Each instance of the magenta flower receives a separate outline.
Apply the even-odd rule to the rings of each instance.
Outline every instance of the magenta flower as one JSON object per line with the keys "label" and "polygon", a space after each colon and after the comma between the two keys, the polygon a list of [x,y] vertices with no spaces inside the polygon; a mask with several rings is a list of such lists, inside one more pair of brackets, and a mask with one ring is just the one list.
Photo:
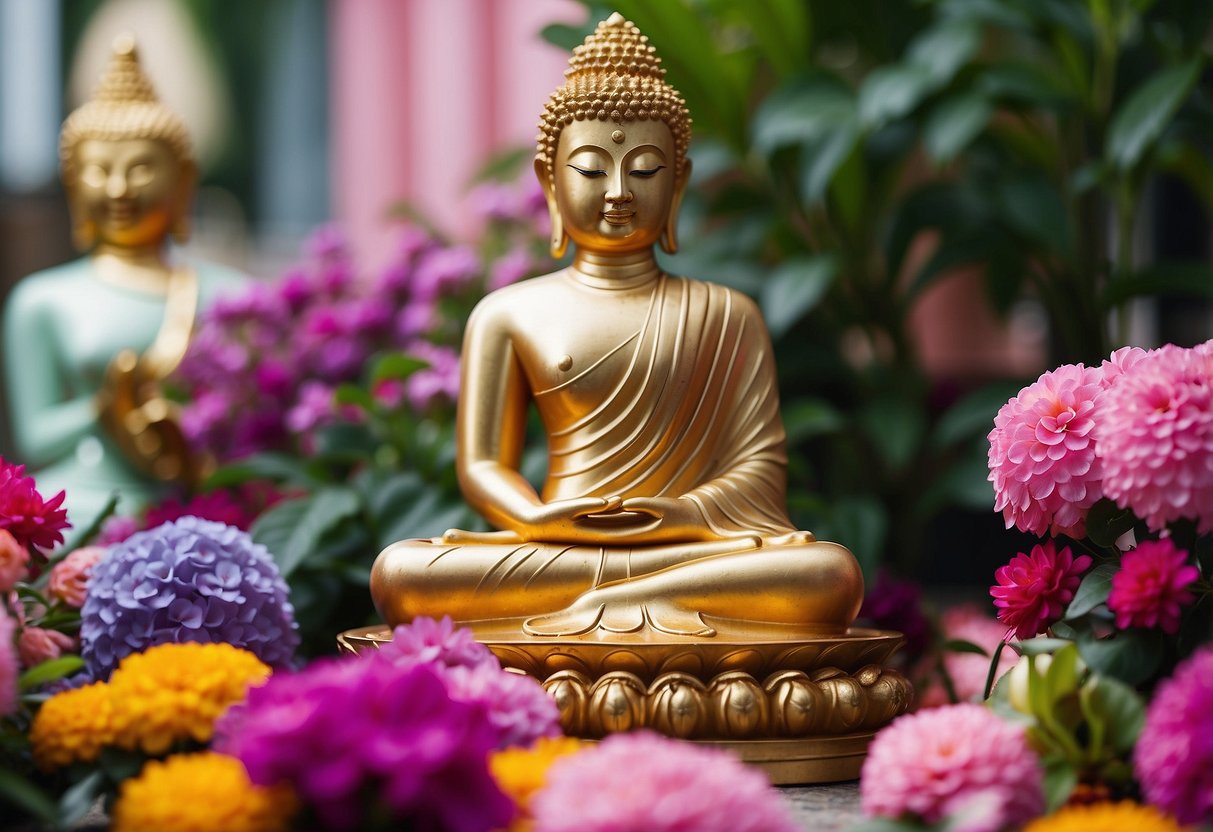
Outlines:
{"label": "magenta flower", "polygon": [[1065,533],[1080,538],[1085,532],[1085,512],[1102,496],[1100,463],[1097,457],[1093,432],[1096,421],[1096,399],[1101,390],[1101,371],[1078,365],[1066,365],[1046,373],[1005,404],[996,415],[994,428],[989,434],[989,480],[995,485],[995,510],[1003,513],[1007,528],[1014,527],[1040,535]]}
{"label": "magenta flower", "polygon": [[18,680],[20,668],[15,641],[16,623],[6,610],[4,604],[0,603],[0,717],[8,716],[16,711],[18,703]]}
{"label": "magenta flower", "polygon": [[965,703],[902,716],[880,732],[873,741],[862,770],[860,786],[863,811],[870,816],[912,820],[933,824],[954,814],[969,813],[980,807],[991,831],[1018,825],[1044,812],[1043,776],[1039,761],[1029,747],[1022,727],[1006,722],[981,705]]}
{"label": "magenta flower", "polygon": [[1120,570],[1113,575],[1108,607],[1116,615],[1116,624],[1121,630],[1132,626],[1149,628],[1158,627],[1172,636],[1179,630],[1181,607],[1194,601],[1194,595],[1186,589],[1199,578],[1199,570],[1188,562],[1190,553],[1178,549],[1170,539],[1142,542],[1133,550],[1123,554]]}
{"label": "magenta flower", "polygon": [[20,545],[36,556],[43,555],[63,541],[63,530],[72,527],[66,518],[67,511],[61,507],[66,493],[61,491],[47,502],[36,489],[34,478],[24,475],[25,466],[10,464],[0,457],[0,529],[8,531]]}
{"label": "magenta flower", "polygon": [[1181,518],[1194,520],[1201,534],[1213,531],[1213,341],[1190,350],[1168,345],[1143,356],[1111,384],[1098,403],[1102,419],[1096,430],[1104,472],[1104,492],[1121,506],[1130,509],[1156,531]]}
{"label": "magenta flower", "polygon": [[477,832],[506,826],[514,812],[511,801],[498,789],[488,770],[487,757],[494,744],[494,733],[482,705],[452,699],[436,667],[424,664],[398,665],[374,653],[355,658],[317,662],[299,674],[276,673],[264,686],[250,690],[247,702],[230,710],[216,726],[215,750],[240,758],[255,784],[289,783],[325,829],[356,830],[374,818],[410,829]]}
{"label": "magenta flower", "polygon": [[911,659],[921,655],[931,640],[931,625],[924,612],[919,584],[907,580],[899,580],[883,569],[879,574],[875,583],[866,593],[859,617],[881,629],[891,629],[902,633],[905,637],[904,651]]}
{"label": "magenta flower", "polygon": [[395,628],[392,641],[381,646],[380,653],[396,664],[430,663],[450,667],[477,667],[483,665],[499,667],[498,661],[488,648],[475,640],[471,631],[466,628],[456,628],[450,616],[445,616],[440,620],[424,617],[417,618],[409,623]]}
{"label": "magenta flower", "polygon": [[595,747],[556,760],[548,771],[546,783],[530,802],[535,832],[718,832],[792,832],[798,828],[778,794],[759,771],[749,768],[724,750],[699,747],[646,732],[610,735]]}
{"label": "magenta flower", "polygon": [[998,618],[1010,627],[1018,639],[1027,639],[1045,631],[1047,627],[1059,620],[1081,582],[1082,573],[1091,565],[1092,559],[1085,555],[1074,558],[1069,547],[1063,547],[1059,553],[1052,539],[1033,546],[1030,554],[1019,553],[1007,564],[997,570],[995,576],[998,585],[990,587],[990,593],[998,610]]}
{"label": "magenta flower", "polygon": [[1213,648],[1206,646],[1177,667],[1173,676],[1159,685],[1149,706],[1134,754],[1135,771],[1149,802],[1171,814],[1183,825],[1213,823]]}

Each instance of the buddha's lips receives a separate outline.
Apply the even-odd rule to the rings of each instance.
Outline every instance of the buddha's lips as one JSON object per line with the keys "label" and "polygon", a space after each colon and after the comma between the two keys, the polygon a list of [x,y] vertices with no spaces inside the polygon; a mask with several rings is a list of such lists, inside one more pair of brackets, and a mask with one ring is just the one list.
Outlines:
{"label": "buddha's lips", "polygon": [[602,215],[607,222],[611,224],[619,225],[628,224],[636,212],[629,210],[612,210],[603,213]]}

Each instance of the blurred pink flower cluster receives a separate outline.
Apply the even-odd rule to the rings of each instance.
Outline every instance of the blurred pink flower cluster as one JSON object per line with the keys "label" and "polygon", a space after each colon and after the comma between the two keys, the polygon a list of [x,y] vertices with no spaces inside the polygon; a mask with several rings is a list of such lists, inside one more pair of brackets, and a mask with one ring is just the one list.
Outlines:
{"label": "blurred pink flower cluster", "polygon": [[1193,520],[1202,534],[1213,530],[1213,341],[1188,349],[1170,345],[1149,352],[1127,347],[1116,351],[1098,369],[1068,364],[1044,374],[1001,407],[989,436],[989,478],[995,489],[995,510],[1002,512],[1007,526],[1038,534],[1084,535],[1087,510],[1105,495],[1139,516],[1157,533],[1178,519]]}

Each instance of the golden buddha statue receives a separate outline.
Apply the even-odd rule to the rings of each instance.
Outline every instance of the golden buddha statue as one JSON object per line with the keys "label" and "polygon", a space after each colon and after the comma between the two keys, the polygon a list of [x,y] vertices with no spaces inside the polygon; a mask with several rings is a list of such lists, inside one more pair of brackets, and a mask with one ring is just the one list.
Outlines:
{"label": "golden buddha statue", "polygon": [[61,171],[71,210],[75,242],[87,255],[82,259],[25,277],[14,289],[4,312],[4,361],[18,455],[36,474],[45,493],[66,489],[69,514],[78,530],[96,516],[114,493],[129,511],[154,498],[165,483],[195,484],[201,474],[201,461],[187,446],[177,421],[177,407],[162,395],[160,382],[174,370],[186,351],[197,309],[221,290],[238,286],[245,280],[235,272],[211,265],[175,263],[169,256],[169,236],[182,243],[188,236],[188,215],[197,175],[185,126],[177,116],[161,104],[141,68],[132,38],[117,38],[111,62],[92,98],[68,116],[60,133]]}
{"label": "golden buddha statue", "polygon": [[[690,117],[649,42],[636,27],[615,13],[575,50],[565,84],[552,95],[543,114],[535,167],[552,215],[552,253],[559,258],[570,240],[576,249],[570,267],[493,292],[479,303],[466,326],[457,421],[457,473],[464,496],[498,531],[449,530],[440,538],[397,542],[380,553],[370,578],[373,601],[389,625],[445,614],[468,626],[507,663],[541,677],[561,703],[566,731],[595,734],[647,724],[680,736],[712,734],[706,723],[690,719],[679,695],[707,696],[713,678],[725,671],[724,709],[766,697],[751,674],[792,669],[783,682],[814,684],[791,656],[818,655],[850,639],[853,659],[879,662],[896,647],[898,637],[847,634],[863,599],[863,576],[850,550],[794,528],[785,512],[786,456],[772,347],[757,305],[732,289],[661,272],[653,248],[676,251],[678,208],[689,178]],[[528,408],[535,405],[547,437],[548,471],[538,494],[519,472]],[[879,702],[837,730],[878,723],[908,703],[908,685],[887,678]],[[734,737],[773,731],[768,702],[719,725],[713,735]],[[794,702],[825,694],[805,688]],[[587,723],[586,701],[601,700]],[[661,718],[657,700],[676,703]]]}

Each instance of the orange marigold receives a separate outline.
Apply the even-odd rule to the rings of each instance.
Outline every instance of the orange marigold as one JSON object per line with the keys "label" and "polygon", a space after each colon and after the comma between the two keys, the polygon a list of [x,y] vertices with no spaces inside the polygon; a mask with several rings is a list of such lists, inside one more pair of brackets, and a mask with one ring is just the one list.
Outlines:
{"label": "orange marigold", "polygon": [[276,832],[287,829],[297,806],[294,796],[287,786],[263,787],[252,784],[242,763],[234,758],[210,752],[172,756],[163,761],[150,761],[138,776],[123,782],[113,810],[113,831],[118,832],[160,832],[165,829],[180,832]]}
{"label": "orange marigold", "polygon": [[548,769],[559,758],[573,754],[586,747],[588,743],[569,737],[541,738],[529,748],[509,748],[493,753],[490,758],[490,771],[502,791],[513,800],[519,811],[517,818],[509,828],[509,832],[528,832],[532,827],[528,809],[532,796],[545,785]]}
{"label": "orange marigold", "polygon": [[114,730],[110,695],[106,684],[98,682],[84,687],[59,693],[53,696],[42,705],[33,721],[29,735],[35,761],[39,768],[48,771],[76,762],[91,762],[97,759],[102,748],[113,742]]}
{"label": "orange marigold", "polygon": [[1181,832],[1181,826],[1173,819],[1152,806],[1141,805],[1128,800],[1115,803],[1108,802],[1084,805],[1072,805],[1064,807],[1052,815],[1036,819],[1025,828],[1023,832],[1123,832],[1128,829],[1137,832]]}
{"label": "orange marigold", "polygon": [[125,658],[113,674],[109,683],[112,699],[115,744],[124,748],[141,750],[150,755],[164,754],[176,743],[189,740],[207,744],[212,737],[214,724],[229,706],[245,699],[248,688],[267,679],[272,670],[252,653],[228,644],[183,643],[159,645]]}

